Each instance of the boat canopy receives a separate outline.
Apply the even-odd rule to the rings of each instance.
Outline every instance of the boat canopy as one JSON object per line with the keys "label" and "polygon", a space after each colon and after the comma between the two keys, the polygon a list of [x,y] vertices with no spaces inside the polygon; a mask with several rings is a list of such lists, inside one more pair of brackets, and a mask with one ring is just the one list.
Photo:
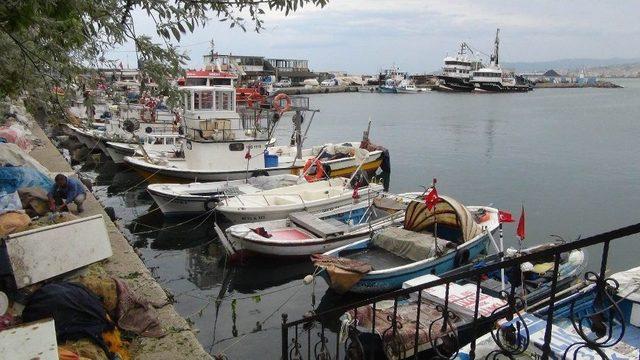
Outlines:
{"label": "boat canopy", "polygon": [[436,223],[459,228],[462,235],[462,241],[466,242],[474,238],[483,232],[482,227],[475,222],[474,217],[466,207],[456,200],[448,196],[440,196],[439,202],[434,206],[432,210],[429,210],[424,202],[416,201],[412,201],[408,206],[404,222],[404,229],[419,232],[428,228]]}

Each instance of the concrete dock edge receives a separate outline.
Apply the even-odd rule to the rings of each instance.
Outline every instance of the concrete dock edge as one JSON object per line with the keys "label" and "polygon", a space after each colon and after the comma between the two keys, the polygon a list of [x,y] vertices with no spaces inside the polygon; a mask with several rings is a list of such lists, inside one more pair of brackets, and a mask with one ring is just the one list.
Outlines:
{"label": "concrete dock edge", "polygon": [[[158,309],[161,326],[167,331],[167,335],[161,338],[155,338],[137,337],[132,341],[130,349],[132,359],[152,360],[165,359],[212,359],[199,342],[186,320],[179,315],[173,305],[169,303],[167,294],[155,280],[147,268],[115,224],[108,218],[100,202],[88,191],[83,216],[102,214],[105,220],[110,239],[113,252],[113,256],[100,264],[108,276],[123,279],[127,282],[134,293],[155,303],[168,303]],[[52,173],[72,173],[73,169],[37,123],[34,120],[31,129],[34,136],[41,140],[42,145],[35,148],[30,154]]]}

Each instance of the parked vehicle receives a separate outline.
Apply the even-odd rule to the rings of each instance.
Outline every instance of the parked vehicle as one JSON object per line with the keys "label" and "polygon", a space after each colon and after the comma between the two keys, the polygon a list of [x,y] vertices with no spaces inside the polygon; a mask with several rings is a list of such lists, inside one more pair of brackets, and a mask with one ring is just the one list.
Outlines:
{"label": "parked vehicle", "polygon": [[292,85],[292,83],[290,79],[281,79],[281,80],[275,83],[274,86],[275,87],[281,88],[286,87],[291,87]]}

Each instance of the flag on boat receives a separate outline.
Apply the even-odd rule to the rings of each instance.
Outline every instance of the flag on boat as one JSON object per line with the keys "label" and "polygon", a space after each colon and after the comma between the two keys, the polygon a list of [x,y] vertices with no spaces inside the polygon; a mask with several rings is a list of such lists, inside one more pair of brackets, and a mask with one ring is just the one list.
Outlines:
{"label": "flag on boat", "polygon": [[498,212],[499,222],[502,223],[508,223],[515,222],[511,213],[512,212],[510,212],[506,210],[499,210]]}
{"label": "flag on boat", "polygon": [[249,160],[253,157],[252,156],[250,152],[250,149],[247,149],[247,151],[245,155],[245,159]]}
{"label": "flag on boat", "polygon": [[525,225],[525,214],[524,205],[523,207],[522,205],[520,218],[518,223],[516,233],[517,235],[520,239],[522,241],[524,240],[526,236]]}
{"label": "flag on boat", "polygon": [[439,197],[436,189],[433,185],[428,191],[425,197],[425,203],[429,211],[431,211],[439,200]]}

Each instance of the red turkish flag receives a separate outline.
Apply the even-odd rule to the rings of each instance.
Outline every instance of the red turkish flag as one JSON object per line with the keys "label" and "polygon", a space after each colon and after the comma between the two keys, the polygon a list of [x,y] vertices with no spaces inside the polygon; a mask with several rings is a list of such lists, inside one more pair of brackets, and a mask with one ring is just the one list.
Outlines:
{"label": "red turkish flag", "polygon": [[513,220],[512,214],[509,211],[505,210],[499,210],[498,212],[499,222],[504,223],[508,223],[515,222],[514,218]]}
{"label": "red turkish flag", "polygon": [[430,191],[426,194],[425,199],[425,203],[428,209],[431,211],[439,200],[438,194],[436,189],[435,187],[431,187]]}
{"label": "red turkish flag", "polygon": [[517,227],[516,233],[518,237],[519,237],[521,241],[525,239],[526,235],[525,228],[525,211],[523,206],[522,206],[520,219],[519,220]]}
{"label": "red turkish flag", "polygon": [[248,149],[245,155],[245,159],[249,160],[253,157],[252,156],[249,149]]}

